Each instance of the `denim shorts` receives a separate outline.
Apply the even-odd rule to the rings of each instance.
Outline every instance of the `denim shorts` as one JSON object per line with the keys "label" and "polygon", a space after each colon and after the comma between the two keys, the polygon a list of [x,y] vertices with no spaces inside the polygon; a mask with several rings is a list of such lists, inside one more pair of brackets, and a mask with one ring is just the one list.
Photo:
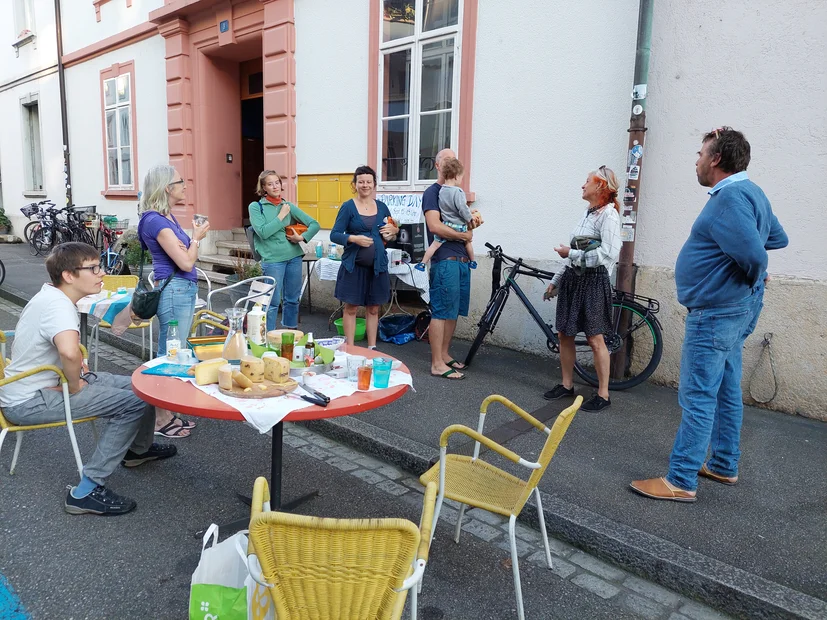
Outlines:
{"label": "denim shorts", "polygon": [[432,318],[439,320],[455,320],[460,316],[467,316],[469,308],[470,290],[470,269],[468,263],[457,261],[442,260],[431,264],[430,275],[430,301]]}

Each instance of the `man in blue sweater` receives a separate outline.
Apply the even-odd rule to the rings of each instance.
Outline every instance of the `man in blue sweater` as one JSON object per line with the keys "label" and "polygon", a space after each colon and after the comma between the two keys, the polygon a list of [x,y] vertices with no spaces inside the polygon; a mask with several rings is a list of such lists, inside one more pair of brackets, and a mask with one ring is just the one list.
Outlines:
{"label": "man in blue sweater", "polygon": [[694,503],[699,475],[723,484],[734,485],[738,480],[739,443],[743,412],[741,383],[743,343],[755,328],[763,303],[764,284],[767,280],[768,250],[786,247],[789,239],[773,213],[769,201],[761,189],[748,179],[746,169],[750,160],[750,146],[743,134],[727,126],[705,134],[696,165],[697,179],[702,186],[711,188],[709,200],[695,222],[677,260],[675,272],[678,301],[688,309],[680,372],[679,402],[684,412],[671,454],[669,472],[665,477],[633,481],[630,487],[639,494],[655,499]]}

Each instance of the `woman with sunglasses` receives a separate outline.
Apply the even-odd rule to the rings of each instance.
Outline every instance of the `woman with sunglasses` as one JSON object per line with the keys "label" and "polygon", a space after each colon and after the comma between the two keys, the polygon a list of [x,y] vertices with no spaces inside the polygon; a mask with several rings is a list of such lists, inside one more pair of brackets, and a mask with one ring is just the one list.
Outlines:
{"label": "woman with sunglasses", "polygon": [[[275,170],[264,170],[258,177],[256,192],[260,198],[248,206],[250,222],[255,233],[254,240],[255,249],[261,256],[263,275],[275,277],[276,285],[266,314],[266,329],[270,331],[276,328],[279,304],[283,304],[282,327],[297,330],[302,281],[302,262],[304,251],[300,243],[310,241],[320,229],[318,222],[282,197],[283,185],[281,179]],[[300,233],[290,226],[302,224],[307,229]]]}
{"label": "woman with sunglasses", "polygon": [[560,357],[563,382],[544,394],[544,399],[551,400],[574,396],[573,371],[576,353],[574,336],[584,332],[592,350],[599,384],[598,391],[580,407],[585,411],[599,411],[611,406],[608,390],[610,358],[603,335],[612,331],[612,291],[610,276],[619,256],[621,245],[618,194],[618,182],[613,171],[602,165],[598,170],[590,172],[582,189],[582,197],[589,206],[572,232],[570,245],[561,245],[555,248],[560,257],[567,260],[565,267],[555,274],[544,295],[546,300],[559,295],[557,302],[556,321],[560,342]]}
{"label": "woman with sunglasses", "polygon": [[[181,338],[185,339],[189,334],[194,312],[198,289],[195,265],[200,241],[204,239],[209,229],[209,221],[200,226],[192,221],[193,237],[188,236],[171,211],[172,207],[185,199],[186,185],[173,166],[161,164],[153,167],[148,171],[144,180],[141,204],[141,216],[138,227],[138,235],[149,251],[152,257],[154,280],[157,286],[170,279],[161,294],[157,314],[159,329],[157,355],[162,356],[166,354],[166,339],[170,322],[176,319]],[[187,437],[194,423],[174,417],[171,413],[159,409],[156,420],[156,433],[169,438]]]}

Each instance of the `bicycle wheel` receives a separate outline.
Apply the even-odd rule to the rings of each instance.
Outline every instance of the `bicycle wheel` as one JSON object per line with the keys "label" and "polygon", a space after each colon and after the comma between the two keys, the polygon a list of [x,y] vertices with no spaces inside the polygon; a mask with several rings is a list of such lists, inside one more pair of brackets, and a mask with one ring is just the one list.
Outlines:
{"label": "bicycle wheel", "polygon": [[1,286],[6,276],[6,271],[5,266],[1,260],[0,261],[0,284]]}
{"label": "bicycle wheel", "polygon": [[[654,318],[647,317],[647,309],[635,302],[614,302],[613,307],[613,334],[603,336],[610,355],[622,349],[626,349],[625,361],[611,360],[609,390],[624,390],[635,386],[646,380],[656,369],[661,359],[663,347],[661,328]],[[584,335],[580,334],[575,339],[576,356],[575,361],[575,370],[580,377],[592,386],[598,386],[598,380],[594,365],[593,353]],[[617,326],[621,324],[623,312],[628,312],[628,328],[618,333]]]}
{"label": "bicycle wheel", "polygon": [[34,231],[41,226],[41,221],[35,220],[26,224],[24,231],[24,238],[26,242],[30,242]]}
{"label": "bicycle wheel", "polygon": [[41,227],[34,232],[30,243],[33,254],[38,255],[46,254],[50,251],[54,244],[55,238],[57,235],[57,231],[48,227]]}
{"label": "bicycle wheel", "polygon": [[468,352],[464,362],[465,366],[470,366],[472,360],[488,334],[493,331],[495,325],[498,317],[507,298],[507,290],[504,288],[500,288],[496,292],[488,304],[479,323],[479,330]]}

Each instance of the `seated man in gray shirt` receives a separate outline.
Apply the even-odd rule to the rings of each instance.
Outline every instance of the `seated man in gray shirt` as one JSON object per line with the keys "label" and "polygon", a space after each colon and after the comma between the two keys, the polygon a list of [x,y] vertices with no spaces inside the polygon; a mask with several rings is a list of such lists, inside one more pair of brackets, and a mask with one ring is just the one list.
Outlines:
{"label": "seated man in gray shirt", "polygon": [[[136,501],[116,494],[103,485],[120,462],[127,467],[135,467],[151,460],[169,458],[177,453],[176,446],[153,444],[155,409],[142,401],[131,391],[131,377],[101,372],[89,373],[83,359],[79,341],[80,329],[76,303],[85,296],[100,293],[102,286],[102,273],[97,250],[85,243],[72,242],[56,245],[45,262],[50,279],[25,307],[16,326],[10,365],[4,370],[7,379],[42,365],[58,366],[66,377],[72,418],[98,417],[104,420],[94,452],[84,467],[80,483],[66,494],[65,511],[72,514],[121,515],[136,508]],[[64,393],[55,372],[42,371],[0,387],[0,405],[6,418],[16,425],[34,425],[65,421]]]}
{"label": "seated man in gray shirt", "polygon": [[[467,204],[467,200],[464,190],[458,185],[462,180],[464,168],[461,162],[455,157],[445,159],[441,166],[445,180],[439,191],[439,206],[442,222],[457,232],[467,232],[469,223],[473,216]],[[446,240],[435,234],[432,242],[423,257],[422,262],[414,267],[418,270],[423,271],[441,245]],[[469,260],[469,268],[474,269],[478,266],[474,259],[473,245],[470,241],[465,243],[465,247]]]}

